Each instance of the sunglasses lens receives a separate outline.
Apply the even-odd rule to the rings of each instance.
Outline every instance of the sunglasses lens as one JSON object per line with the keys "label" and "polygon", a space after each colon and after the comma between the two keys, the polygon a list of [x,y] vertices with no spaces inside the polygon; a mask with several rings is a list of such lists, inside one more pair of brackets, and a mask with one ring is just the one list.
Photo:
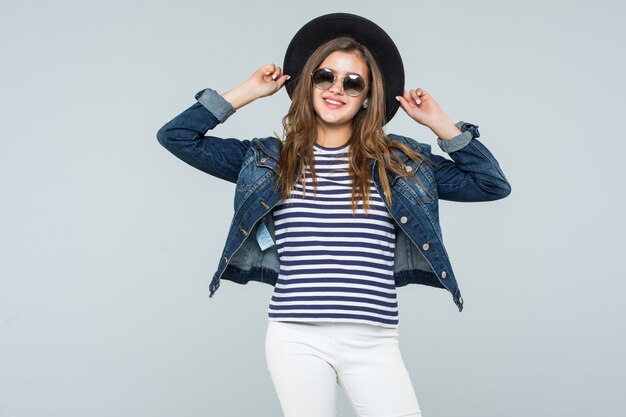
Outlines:
{"label": "sunglasses lens", "polygon": [[320,68],[313,72],[313,82],[315,86],[321,89],[328,89],[333,85],[334,81],[334,76],[333,72],[329,70],[324,68]]}
{"label": "sunglasses lens", "polygon": [[350,75],[344,79],[343,83],[343,87],[346,94],[350,96],[357,96],[364,90],[365,86],[364,80],[358,75]]}
{"label": "sunglasses lens", "polygon": [[[329,88],[335,83],[335,75],[332,70],[325,68],[319,68],[312,73],[312,78],[313,82],[316,87],[324,90]],[[350,96],[358,96],[365,88],[365,83],[362,77],[356,74],[350,74],[343,79],[343,88],[345,93]]]}

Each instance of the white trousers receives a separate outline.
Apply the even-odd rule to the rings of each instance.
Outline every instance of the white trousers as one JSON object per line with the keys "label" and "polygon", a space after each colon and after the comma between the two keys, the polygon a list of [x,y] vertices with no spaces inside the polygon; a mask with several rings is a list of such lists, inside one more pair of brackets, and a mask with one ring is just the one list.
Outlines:
{"label": "white trousers", "polygon": [[340,384],[357,417],[422,417],[421,412],[409,374],[404,364],[399,348],[398,329],[359,323],[335,322],[290,322],[268,321],[265,344],[267,366],[285,417],[333,417],[337,416],[336,403],[336,386]]}

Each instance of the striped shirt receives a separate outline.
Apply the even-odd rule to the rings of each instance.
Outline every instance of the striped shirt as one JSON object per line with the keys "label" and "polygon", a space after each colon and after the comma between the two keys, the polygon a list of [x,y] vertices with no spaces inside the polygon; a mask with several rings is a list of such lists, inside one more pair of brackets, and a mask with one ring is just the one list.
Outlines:
{"label": "striped shirt", "polygon": [[314,196],[311,171],[306,167],[306,196],[304,200],[300,180],[295,184],[288,199],[280,201],[273,211],[277,249],[280,262],[280,269],[268,310],[268,320],[273,321],[315,321],[356,322],[393,328],[398,326],[398,303],[393,271],[395,240],[395,228],[393,220],[370,178],[370,203],[366,217],[361,199],[353,217],[351,203],[352,192],[348,166],[348,153],[350,144],[332,148],[314,144],[314,153],[317,182],[317,200]]}

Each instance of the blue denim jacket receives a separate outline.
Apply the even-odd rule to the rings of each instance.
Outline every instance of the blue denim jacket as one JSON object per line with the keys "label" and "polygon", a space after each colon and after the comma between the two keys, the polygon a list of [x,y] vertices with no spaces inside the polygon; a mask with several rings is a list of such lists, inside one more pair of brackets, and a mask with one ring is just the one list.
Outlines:
{"label": "blue denim jacket", "polygon": [[[242,284],[254,281],[275,285],[280,267],[276,245],[262,251],[256,237],[257,228],[263,221],[275,242],[272,208],[281,200],[275,186],[280,148],[279,138],[271,137],[249,139],[223,138],[203,135],[236,112],[232,105],[214,90],[207,88],[197,93],[195,103],[163,126],[157,133],[158,142],[178,158],[202,171],[235,184],[234,213],[221,258],[209,286],[209,297],[213,296],[223,279]],[[388,172],[392,197],[391,213],[396,225],[396,240],[394,264],[395,285],[399,287],[409,284],[419,284],[448,289],[460,312],[463,308],[463,299],[445,247],[439,222],[438,199],[465,202],[500,200],[510,194],[511,187],[494,156],[470,131],[466,131],[448,140],[437,138],[438,145],[452,160],[431,153],[431,146],[397,134],[387,134],[393,140],[402,142],[434,161],[438,166],[426,162],[416,163],[398,150],[408,172],[416,172],[425,188],[420,187],[416,181]],[[373,182],[379,193],[383,195],[375,160],[370,161]],[[462,120],[455,125],[461,128]]]}

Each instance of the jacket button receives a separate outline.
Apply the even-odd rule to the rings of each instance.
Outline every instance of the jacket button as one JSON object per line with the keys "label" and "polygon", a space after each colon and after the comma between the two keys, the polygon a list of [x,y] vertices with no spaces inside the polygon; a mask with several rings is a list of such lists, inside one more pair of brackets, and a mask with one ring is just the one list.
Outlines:
{"label": "jacket button", "polygon": [[405,223],[407,222],[407,218],[406,216],[402,216],[400,219],[400,222],[404,224]]}
{"label": "jacket button", "polygon": [[413,168],[411,166],[407,165],[406,167],[405,165],[405,169],[407,172],[411,172]]}
{"label": "jacket button", "polygon": [[463,300],[461,296],[460,295],[458,299],[460,304],[464,303],[463,302]]}
{"label": "jacket button", "polygon": [[428,243],[424,243],[423,246],[422,246],[424,250],[428,250],[429,249],[429,245]]}
{"label": "jacket button", "polygon": [[266,162],[268,158],[266,157],[262,157],[260,161],[262,162]]}
{"label": "jacket button", "polygon": [[223,258],[226,263],[228,260],[228,259],[225,255]]}
{"label": "jacket button", "polygon": [[445,279],[447,275],[446,272],[447,271],[442,271],[441,276],[444,280]]}

